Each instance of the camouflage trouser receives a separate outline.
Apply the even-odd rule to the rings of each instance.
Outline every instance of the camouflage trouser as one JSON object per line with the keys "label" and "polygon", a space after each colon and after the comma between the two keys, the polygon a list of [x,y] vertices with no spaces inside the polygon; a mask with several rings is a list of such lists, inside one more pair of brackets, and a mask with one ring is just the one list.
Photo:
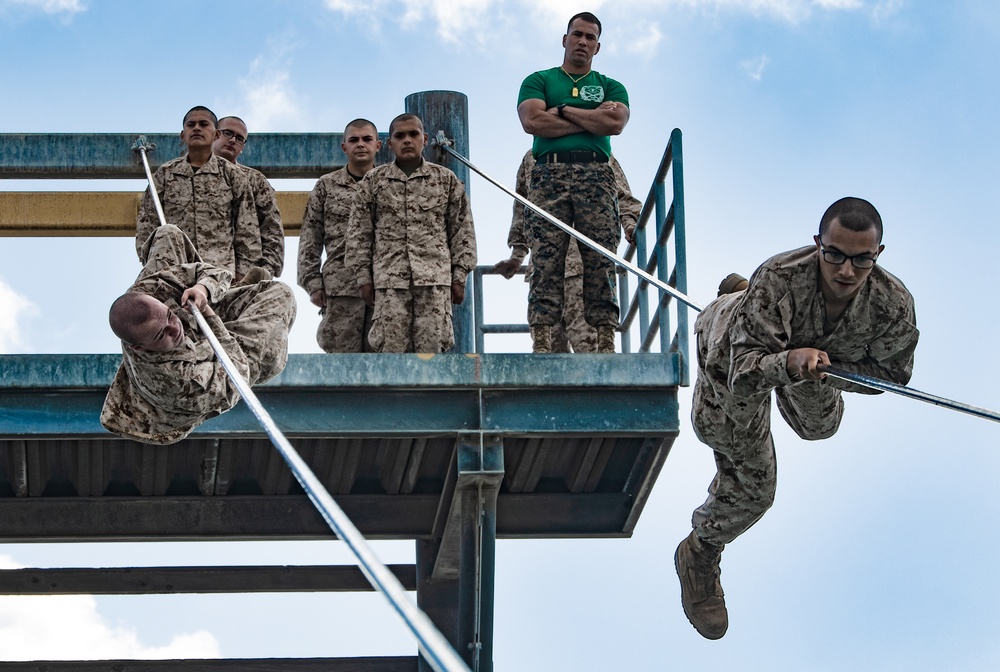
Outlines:
{"label": "camouflage trouser", "polygon": [[369,337],[372,346],[376,352],[399,353],[404,352],[441,353],[451,349],[454,344],[454,334],[452,319],[451,286],[412,286],[408,289],[376,289],[373,322]]}
{"label": "camouflage trouser", "polygon": [[349,353],[374,352],[367,337],[372,325],[373,307],[367,306],[361,297],[337,296],[329,296],[317,331],[317,342],[326,353]]}
{"label": "camouflage trouser", "polygon": [[597,336],[596,329],[586,322],[584,315],[583,294],[583,275],[567,276],[564,281],[564,302],[562,320],[552,328],[552,352],[597,353]]}
{"label": "camouflage trouser", "polygon": [[[287,361],[287,336],[296,315],[296,304],[292,290],[285,284],[272,280],[268,270],[255,266],[239,284],[232,286],[220,301],[213,305],[213,309],[245,353],[249,364],[248,382],[252,385],[267,381],[282,371]],[[169,266],[202,261],[187,235],[176,226],[168,224],[158,227],[146,242],[147,262],[143,271],[144,276]]]}
{"label": "camouflage trouser", "polygon": [[[612,169],[607,163],[539,163],[532,170],[528,196],[532,202],[609,250],[616,250],[621,236],[616,183]],[[562,318],[564,290],[565,259],[569,235],[537,214],[526,208],[525,221],[534,268],[530,278],[528,319],[531,326],[557,325]],[[617,326],[619,313],[615,288],[616,278],[613,262],[581,243],[580,248],[583,265],[583,298],[585,319],[592,326]]]}
{"label": "camouflage trouser", "polygon": [[[253,284],[246,284],[231,288],[215,309],[229,331],[243,350],[249,363],[250,373],[248,382],[252,385],[265,382],[280,373],[287,363],[288,334],[296,315],[296,304],[292,290],[286,284],[272,280],[263,280]],[[269,277],[270,272],[260,268]]]}
{"label": "camouflage trouser", "polygon": [[[695,384],[692,412],[694,430],[699,439],[715,451],[717,473],[709,489],[708,500],[694,512],[692,519],[695,531],[700,538],[715,544],[728,544],[759,520],[773,503],[776,486],[776,458],[770,427],[771,410],[770,393],[746,399],[737,398],[706,373],[705,364],[709,350],[722,340],[723,330],[728,329],[728,313],[723,312],[720,319],[713,320],[715,307],[725,302],[717,301],[709,305],[698,320],[709,320],[708,327],[698,335],[698,376]],[[794,384],[775,388],[778,409],[785,420],[800,437],[807,440],[817,440],[830,437],[837,431],[843,414],[841,391],[817,381],[803,381]]]}

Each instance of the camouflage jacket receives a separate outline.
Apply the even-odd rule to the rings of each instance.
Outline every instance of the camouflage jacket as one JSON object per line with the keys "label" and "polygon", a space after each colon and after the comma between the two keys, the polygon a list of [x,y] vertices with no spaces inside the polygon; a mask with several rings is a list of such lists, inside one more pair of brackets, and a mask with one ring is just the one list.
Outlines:
{"label": "camouflage jacket", "polygon": [[[834,365],[845,370],[905,385],[910,379],[918,336],[913,298],[901,281],[876,264],[861,289],[829,334],[824,331],[825,305],[822,295],[818,253],[814,245],[773,256],[756,270],[746,291],[739,295],[726,295],[716,300],[731,303],[728,313],[728,332],[717,333],[714,341],[707,344],[707,360],[701,365],[712,378],[716,390],[727,390],[735,397],[764,399],[774,387],[796,384],[786,372],[787,353],[792,349],[810,347],[825,351]],[[871,388],[828,377],[825,384],[847,391],[869,394],[879,393]],[[699,339],[708,338],[700,317],[694,327]]]}
{"label": "camouflage jacket", "polygon": [[[345,167],[323,176],[318,180],[308,199],[301,227],[298,251],[298,284],[310,295],[319,290],[324,290],[327,296],[358,296],[358,287],[355,275],[345,264],[346,235],[352,206],[360,182],[353,179]],[[321,267],[321,259],[325,248],[326,258]]]}
{"label": "camouflage jacket", "polygon": [[362,181],[352,207],[346,251],[346,262],[359,286],[373,283],[377,289],[406,288],[412,286],[446,286],[463,283],[476,264],[476,242],[469,200],[462,183],[450,169],[425,161],[408,177],[394,162],[373,168]]}
{"label": "camouflage jacket", "polygon": [[[192,314],[177,304],[184,289],[200,283],[208,289],[210,303],[214,304],[226,294],[232,277],[229,272],[205,263],[189,263],[170,267],[148,275],[141,275],[130,290],[149,294],[164,302],[182,321],[185,333],[183,343],[176,349],[163,353],[134,350],[123,344],[123,359],[107,395],[100,417],[102,425],[113,433],[145,443],[168,444],[181,440],[203,421],[231,409],[241,398],[218,361],[210,344],[201,332]],[[246,379],[249,374],[248,358],[217,315],[205,316],[213,331],[239,371]]]}
{"label": "camouflage jacket", "polygon": [[261,255],[256,264],[270,271],[273,278],[279,277],[283,269],[284,261],[284,231],[280,214],[277,204],[275,191],[263,173],[247,166],[237,164],[247,176],[255,206],[261,241]]}
{"label": "camouflage jacket", "polygon": [[[195,172],[184,156],[163,164],[152,176],[167,222],[178,226],[190,239],[205,262],[242,276],[261,259],[261,235],[249,182],[243,170],[214,154],[205,165]],[[141,263],[146,263],[146,243],[150,235],[160,223],[151,194],[147,187],[138,215],[136,229],[136,247]]]}
{"label": "camouflage jacket", "polygon": [[[617,199],[622,230],[635,229],[642,209],[642,203],[632,195],[629,184],[619,162],[612,156],[609,161],[615,176],[618,189]],[[515,200],[513,207],[513,214],[507,242],[512,251],[512,257],[522,262],[531,250],[527,239],[525,223],[525,206]],[[531,172],[536,162],[531,150],[527,151],[522,160],[516,177],[515,192],[527,199]],[[565,277],[579,276],[583,273],[582,259],[579,252],[579,242],[573,238],[568,245],[565,266]],[[525,276],[525,282],[530,278],[530,267]]]}

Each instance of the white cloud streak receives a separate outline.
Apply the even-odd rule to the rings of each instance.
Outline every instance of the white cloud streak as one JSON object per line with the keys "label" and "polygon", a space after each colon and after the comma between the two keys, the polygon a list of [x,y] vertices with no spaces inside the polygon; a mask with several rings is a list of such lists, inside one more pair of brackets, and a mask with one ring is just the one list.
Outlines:
{"label": "white cloud streak", "polygon": [[768,57],[764,53],[760,56],[742,61],[740,65],[741,70],[751,79],[758,82],[762,80],[765,69],[769,61]]}
{"label": "white cloud streak", "polygon": [[[0,598],[0,660],[11,661],[37,660],[43,657],[48,660],[170,659],[193,658],[217,658],[221,655],[218,643],[213,635],[205,631],[176,634],[165,646],[148,646],[141,643],[135,631],[125,627],[111,627],[98,612],[96,600],[90,595],[74,596],[16,596]],[[11,569],[19,566],[8,556],[0,556],[0,567]]]}
{"label": "white cloud streak", "polygon": [[22,320],[27,317],[36,315],[38,311],[37,307],[30,301],[1,280],[0,281],[0,353],[11,353],[19,351],[22,347],[21,326]]}
{"label": "white cloud streak", "polygon": [[240,79],[241,101],[233,108],[239,110],[235,114],[246,120],[251,134],[258,132],[299,130],[305,127],[305,102],[291,83],[292,61],[288,54],[295,46],[287,46],[291,40],[283,39],[272,40],[265,51],[251,62],[246,75]]}
{"label": "white cloud streak", "polygon": [[[515,17],[528,13],[539,18],[535,24],[563,26],[565,21],[580,9],[578,0],[325,0],[325,7],[346,17],[370,22],[369,29],[379,31],[383,23],[397,23],[412,30],[429,21],[435,24],[438,38],[454,44],[486,44],[497,39],[497,33]],[[610,4],[602,0],[592,0],[587,8],[600,16],[605,6],[610,13],[624,14],[633,19],[638,14],[652,14],[672,8],[685,8],[716,13],[724,11],[774,19],[793,24],[805,22],[817,11],[860,11],[866,8],[865,0],[633,0],[629,3]],[[639,37],[632,39],[626,49],[632,53],[647,55],[653,54],[662,40],[658,25],[644,26]],[[886,16],[898,10],[903,0],[878,0],[870,10],[874,16]]]}
{"label": "white cloud streak", "polygon": [[40,10],[47,14],[60,16],[65,19],[70,18],[75,15],[88,9],[80,0],[0,0],[0,9],[7,7],[21,7]]}

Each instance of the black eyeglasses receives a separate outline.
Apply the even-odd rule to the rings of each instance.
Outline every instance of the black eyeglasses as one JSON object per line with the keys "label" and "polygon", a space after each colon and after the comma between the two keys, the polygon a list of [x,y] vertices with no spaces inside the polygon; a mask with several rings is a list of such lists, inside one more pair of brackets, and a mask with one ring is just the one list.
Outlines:
{"label": "black eyeglasses", "polygon": [[220,129],[222,135],[229,139],[233,139],[239,144],[244,145],[248,139],[246,137],[238,134],[228,129]]}
{"label": "black eyeglasses", "polygon": [[824,261],[833,265],[841,265],[849,260],[855,268],[862,269],[871,269],[875,265],[877,257],[873,257],[867,253],[853,256],[849,256],[836,249],[826,249],[820,239],[821,250]]}

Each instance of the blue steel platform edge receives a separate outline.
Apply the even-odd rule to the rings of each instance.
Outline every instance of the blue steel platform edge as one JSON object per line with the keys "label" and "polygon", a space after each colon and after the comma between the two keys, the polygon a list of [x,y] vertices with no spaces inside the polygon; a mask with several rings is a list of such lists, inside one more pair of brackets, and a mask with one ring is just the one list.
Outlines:
{"label": "blue steel platform edge", "polygon": [[[258,387],[283,389],[380,388],[413,389],[446,388],[602,388],[661,389],[679,386],[681,378],[681,357],[676,352],[661,354],[615,354],[599,355],[559,354],[545,355],[523,354],[453,354],[431,355],[407,354],[292,354],[284,371],[278,377]],[[117,354],[19,354],[0,356],[0,390],[61,390],[108,389],[122,358]]]}

